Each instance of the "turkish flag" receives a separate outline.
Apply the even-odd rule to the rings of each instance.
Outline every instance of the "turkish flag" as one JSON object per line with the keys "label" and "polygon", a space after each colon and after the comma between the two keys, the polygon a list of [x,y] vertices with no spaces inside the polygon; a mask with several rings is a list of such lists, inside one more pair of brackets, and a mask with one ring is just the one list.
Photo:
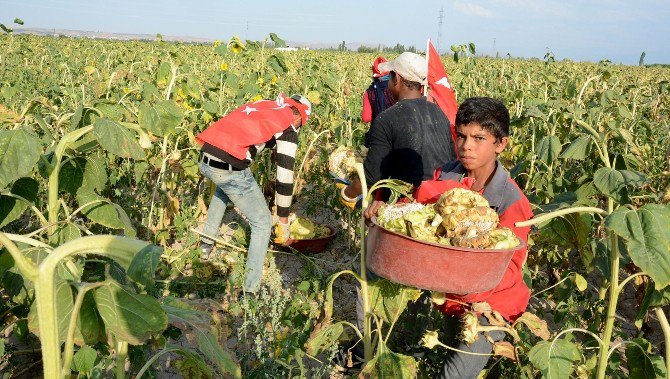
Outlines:
{"label": "turkish flag", "polygon": [[276,134],[282,132],[291,127],[294,119],[293,112],[290,107],[290,103],[281,93],[276,100],[261,100],[244,104],[212,124],[202,132],[196,136],[196,142],[202,145],[207,143],[220,149],[240,160],[249,159],[248,148],[253,145],[267,142]]}
{"label": "turkish flag", "polygon": [[430,90],[427,96],[428,100],[437,104],[445,114],[449,120],[451,125],[451,133],[455,145],[456,143],[455,124],[458,107],[455,92],[452,87],[438,53],[429,39],[426,57],[428,62],[427,83]]}

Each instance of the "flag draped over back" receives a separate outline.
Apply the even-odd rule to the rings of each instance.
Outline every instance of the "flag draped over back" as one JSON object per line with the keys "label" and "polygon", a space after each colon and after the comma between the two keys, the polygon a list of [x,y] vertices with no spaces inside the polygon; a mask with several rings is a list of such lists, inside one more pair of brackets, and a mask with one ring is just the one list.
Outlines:
{"label": "flag draped over back", "polygon": [[458,104],[456,99],[455,92],[452,87],[440,58],[439,54],[429,39],[426,57],[428,69],[427,72],[427,82],[429,89],[428,96],[428,100],[437,104],[445,114],[449,120],[451,125],[451,132],[454,143],[456,143],[455,126],[456,115],[458,108]]}

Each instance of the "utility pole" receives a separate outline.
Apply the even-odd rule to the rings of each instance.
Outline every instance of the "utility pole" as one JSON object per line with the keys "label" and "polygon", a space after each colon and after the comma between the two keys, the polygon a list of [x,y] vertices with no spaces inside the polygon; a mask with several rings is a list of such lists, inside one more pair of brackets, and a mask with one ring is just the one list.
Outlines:
{"label": "utility pole", "polygon": [[245,40],[248,40],[249,38],[248,34],[249,30],[249,23],[250,22],[246,21],[246,25]]}
{"label": "utility pole", "polygon": [[438,32],[437,49],[439,55],[441,50],[442,29],[443,22],[444,16],[444,9],[442,6],[441,8],[438,19]]}
{"label": "utility pole", "polygon": [[496,49],[496,38],[494,38],[493,41],[493,51],[496,57],[496,59],[498,55]]}

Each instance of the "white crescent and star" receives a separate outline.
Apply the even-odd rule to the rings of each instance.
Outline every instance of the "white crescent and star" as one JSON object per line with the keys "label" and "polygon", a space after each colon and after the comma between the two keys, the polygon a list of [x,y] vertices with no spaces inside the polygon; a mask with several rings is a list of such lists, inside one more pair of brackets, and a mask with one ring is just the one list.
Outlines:
{"label": "white crescent and star", "polygon": [[447,78],[445,77],[444,77],[435,82],[438,84],[450,89],[452,88]]}
{"label": "white crescent and star", "polygon": [[242,112],[246,113],[248,115],[253,112],[256,111],[258,111],[258,109],[252,107],[246,106],[246,107]]}

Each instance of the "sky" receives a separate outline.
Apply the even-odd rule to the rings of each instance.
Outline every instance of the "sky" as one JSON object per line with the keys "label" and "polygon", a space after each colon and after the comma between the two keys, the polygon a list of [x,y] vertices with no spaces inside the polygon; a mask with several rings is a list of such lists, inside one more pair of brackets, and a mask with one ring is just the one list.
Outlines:
{"label": "sky", "polygon": [[[614,63],[637,64],[642,52],[646,52],[645,63],[670,63],[670,0],[646,0],[628,1],[606,0],[421,0],[405,1],[395,0],[375,1],[351,0],[215,1],[193,0],[189,1],[107,0],[0,0],[0,23],[11,24],[15,17],[24,19],[25,27],[67,29],[123,33],[197,37],[226,40],[236,34],[243,39],[262,40],[271,32],[277,33],[281,38],[298,43],[329,43],[335,46],[343,41],[350,46],[361,44],[368,46],[404,44],[423,50],[429,37],[443,53],[453,44],[475,43],[478,54],[542,58],[550,50],[557,60],[596,61],[607,59]],[[443,8],[443,20],[439,39],[439,16]]]}

